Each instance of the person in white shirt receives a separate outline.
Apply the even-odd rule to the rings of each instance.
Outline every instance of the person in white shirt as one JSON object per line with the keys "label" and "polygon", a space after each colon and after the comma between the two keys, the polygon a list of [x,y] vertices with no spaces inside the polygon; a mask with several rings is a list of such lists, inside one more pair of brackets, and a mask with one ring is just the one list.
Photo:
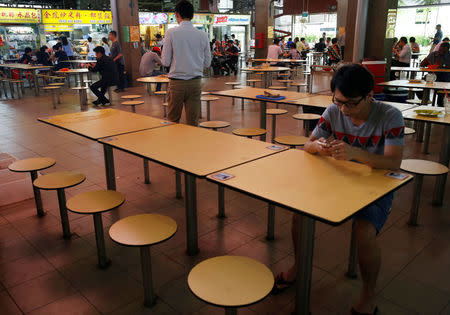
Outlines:
{"label": "person in white shirt", "polygon": [[88,37],[87,42],[85,42],[86,47],[87,45],[88,52],[87,54],[88,60],[94,60],[96,59],[96,55],[94,51],[95,45],[96,44],[92,43],[92,38],[90,37]]}
{"label": "person in white shirt", "polygon": [[162,52],[162,65],[170,68],[168,76],[170,80],[169,84],[168,101],[168,120],[179,123],[184,103],[187,124],[197,126],[200,114],[201,106],[201,79],[204,68],[209,68],[211,63],[211,55],[208,37],[206,33],[195,28],[191,21],[194,14],[194,7],[189,1],[181,0],[175,7],[175,15],[179,26],[168,30],[165,35],[164,46]]}
{"label": "person in white shirt", "polygon": [[[279,44],[280,42],[281,41],[277,38],[276,37],[273,41],[273,44],[268,47],[268,52],[267,59],[279,59],[279,56],[284,54]],[[271,62],[271,65],[275,65],[278,63],[274,62]]]}
{"label": "person in white shirt", "polygon": [[[410,66],[411,56],[411,48],[408,43],[408,41],[406,37],[401,37],[397,45],[398,49],[393,48],[393,52],[395,56],[395,59],[393,59],[391,65],[393,66],[404,67],[408,67]],[[390,76],[391,80],[395,80],[395,71],[391,71],[391,75]]]}
{"label": "person in white shirt", "polygon": [[103,44],[102,46],[105,50],[105,54],[106,56],[110,56],[110,49],[108,41],[106,37],[103,37],[102,40]]}

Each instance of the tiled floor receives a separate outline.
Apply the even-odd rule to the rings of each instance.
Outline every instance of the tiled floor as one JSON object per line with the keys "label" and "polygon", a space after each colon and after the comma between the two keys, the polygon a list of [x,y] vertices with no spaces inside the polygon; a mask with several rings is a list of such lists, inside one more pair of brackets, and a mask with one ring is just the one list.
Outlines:
{"label": "tiled floor", "polygon": [[[227,219],[217,220],[217,191],[215,185],[199,180],[198,197],[199,243],[201,251],[196,257],[185,256],[185,225],[183,201],[175,199],[173,171],[155,164],[150,164],[152,185],[144,185],[141,159],[116,151],[115,158],[118,190],[126,195],[127,201],[120,209],[104,215],[105,237],[108,253],[113,263],[108,270],[96,269],[95,238],[91,216],[69,214],[71,227],[75,235],[71,241],[62,240],[56,192],[42,192],[47,215],[43,218],[36,218],[33,200],[27,200],[0,208],[0,314],[209,314],[224,313],[221,309],[206,305],[191,294],[186,284],[187,273],[198,262],[209,257],[225,254],[246,255],[267,264],[276,274],[294,262],[290,235],[290,213],[277,208],[276,241],[265,241],[266,204],[235,192],[226,192]],[[411,200],[412,185],[405,186],[397,193],[389,220],[379,236],[383,257],[378,289],[378,304],[382,314],[450,314],[450,185],[447,185],[445,204],[441,207],[431,207],[431,201],[434,178],[425,178],[419,227],[413,228],[406,225]],[[29,89],[23,100],[1,100],[0,105],[0,152],[7,152],[19,158],[38,156],[52,156],[58,164],[43,173],[61,170],[74,170],[86,173],[87,179],[83,184],[67,190],[68,197],[83,191],[105,188],[103,154],[101,146],[92,141],[37,122],[38,117],[79,111],[78,96],[70,91],[63,94],[61,105],[53,111],[50,96],[35,97]],[[347,314],[358,295],[362,282],[344,277],[349,247],[351,222],[338,227],[317,223],[314,257],[312,296],[312,314]],[[177,221],[179,229],[174,238],[152,249],[155,286],[159,297],[157,305],[151,310],[142,307],[143,291],[138,250],[119,246],[111,241],[107,233],[109,226],[119,218],[145,212],[156,212],[168,215]],[[247,101],[243,112],[239,101],[232,107],[230,99],[222,98],[212,104],[212,119],[231,121],[232,127],[222,131],[230,133],[232,128],[258,126],[258,104]],[[240,310],[244,314],[290,314],[293,308],[294,288],[282,294],[272,296],[253,306]],[[442,136],[442,127],[434,126],[432,132],[430,155],[422,156],[420,146],[412,137],[407,138],[405,158],[415,157],[437,160]],[[288,105],[289,114],[278,117],[278,135],[303,133],[300,123],[290,117],[297,108]],[[162,98],[145,96],[145,105],[136,108],[138,113],[162,118]],[[204,79],[204,91],[229,88],[223,84],[235,78]],[[326,83],[317,79],[318,90],[326,90]],[[145,94],[142,86],[127,90]],[[128,110],[119,106],[119,99],[116,94],[113,107]]]}

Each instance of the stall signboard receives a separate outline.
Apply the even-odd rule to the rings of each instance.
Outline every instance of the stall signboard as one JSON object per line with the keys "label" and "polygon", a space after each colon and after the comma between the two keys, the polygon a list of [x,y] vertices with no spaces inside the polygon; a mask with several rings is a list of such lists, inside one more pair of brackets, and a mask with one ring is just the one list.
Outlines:
{"label": "stall signboard", "polygon": [[[193,24],[200,24],[204,25],[213,24],[214,20],[214,15],[212,14],[194,14],[192,21]],[[175,13],[169,13],[168,18],[168,23],[171,24],[175,24],[177,23],[175,15]]]}
{"label": "stall signboard", "polygon": [[214,15],[214,25],[249,25],[250,23],[250,15]]}
{"label": "stall signboard", "polygon": [[112,24],[112,16],[110,11],[101,11],[79,10],[48,10],[44,9],[42,12],[42,22],[45,24]]}
{"label": "stall signboard", "polygon": [[168,22],[168,13],[163,13],[143,12],[139,12],[139,23],[142,25],[154,25],[167,24]]}
{"label": "stall signboard", "polygon": [[0,10],[0,23],[11,23],[18,24],[31,23],[35,24],[37,23],[41,23],[41,11],[36,9],[19,8],[15,8],[1,7]]}
{"label": "stall signboard", "polygon": [[72,32],[74,29],[74,25],[72,24],[44,24],[44,31],[47,32]]}

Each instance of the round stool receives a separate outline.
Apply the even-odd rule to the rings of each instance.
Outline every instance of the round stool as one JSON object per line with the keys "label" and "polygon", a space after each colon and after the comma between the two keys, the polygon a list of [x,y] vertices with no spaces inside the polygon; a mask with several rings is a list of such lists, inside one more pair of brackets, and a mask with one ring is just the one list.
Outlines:
{"label": "round stool", "polygon": [[157,95],[162,95],[163,97],[163,102],[164,104],[167,100],[167,91],[155,91],[154,94]]}
{"label": "round stool", "polygon": [[241,129],[236,129],[231,132],[234,134],[240,136],[246,137],[251,139],[253,137],[258,136],[262,136],[266,134],[266,130],[265,129],[257,128],[239,128]]}
{"label": "round stool", "polygon": [[46,86],[42,88],[46,91],[50,91],[50,92],[52,95],[53,108],[56,109],[56,101],[57,99],[57,103],[60,104],[60,93],[61,87],[59,86]]}
{"label": "round stool", "polygon": [[[56,162],[53,158],[45,157],[39,158],[32,158],[16,161],[9,165],[8,168],[10,171],[17,172],[30,172],[32,184],[38,177],[38,171],[46,169],[54,165]],[[39,189],[33,185],[33,189],[35,202],[38,216],[41,217],[45,215],[42,204],[42,201]]]}
{"label": "round stool", "polygon": [[71,237],[69,221],[67,212],[66,203],[65,189],[75,186],[81,183],[86,179],[85,175],[77,172],[64,171],[66,172],[56,172],[41,176],[34,180],[33,185],[38,188],[44,190],[57,190],[58,199],[61,221],[63,232],[63,236],[66,240]]}
{"label": "round stool", "polygon": [[120,220],[115,223],[110,227],[109,234],[112,240],[119,244],[127,246],[136,247],[140,248],[141,261],[144,289],[144,305],[150,307],[155,303],[156,297],[153,291],[152,278],[151,259],[150,246],[161,243],[171,238],[177,232],[177,225],[175,221],[169,217],[157,214],[139,214],[141,215],[130,216]]}
{"label": "round stool", "polygon": [[272,117],[272,135],[271,139],[272,143],[273,143],[276,136],[276,119],[278,115],[283,115],[287,113],[288,113],[288,111],[283,109],[267,109],[266,111],[266,115],[271,115]]}
{"label": "round stool", "polygon": [[256,87],[256,83],[260,83],[263,81],[259,79],[247,79],[246,82],[254,88]]}
{"label": "round stool", "polygon": [[66,84],[63,82],[51,82],[53,83],[48,83],[48,86],[57,86],[62,87]]}
{"label": "round stool", "polygon": [[70,89],[75,90],[79,92],[80,106],[81,107],[87,105],[87,93],[88,87],[84,86],[80,86],[78,87],[74,87]]}
{"label": "round stool", "polygon": [[219,98],[218,97],[210,96],[202,96],[201,99],[201,101],[205,101],[207,105],[207,120],[210,121],[210,102],[213,101],[219,100]]}
{"label": "round stool", "polygon": [[402,161],[400,168],[405,171],[415,174],[414,185],[413,200],[410,213],[409,224],[417,227],[418,216],[421,194],[423,179],[424,175],[431,176],[435,176],[442,175],[448,173],[449,169],[445,166],[439,163],[434,162],[425,160],[413,159],[407,159]]}
{"label": "round stool", "polygon": [[206,91],[202,91],[201,94],[202,95],[210,95],[210,92]]}
{"label": "round stool", "polygon": [[119,192],[110,190],[104,191],[105,190],[92,191],[79,194],[71,198],[67,202],[67,209],[72,212],[80,214],[93,214],[98,260],[98,266],[103,269],[109,266],[111,261],[107,258],[105,246],[102,219],[102,212],[106,212],[115,209],[124,203],[125,199],[124,195]]}
{"label": "round stool", "polygon": [[269,86],[268,89],[277,90],[287,90],[287,87],[285,86]]}
{"label": "round stool", "polygon": [[257,261],[247,257],[237,256],[220,256],[205,260],[194,267],[190,272],[187,279],[189,288],[194,295],[207,303],[225,308],[225,314],[237,314],[237,308],[247,306],[258,302],[262,300],[269,294],[273,287],[274,283],[274,277],[270,269],[263,264]]}
{"label": "round stool", "polygon": [[128,95],[124,95],[120,97],[122,98],[120,99],[129,100],[131,101],[142,97],[142,95],[138,94],[132,94]]}
{"label": "round stool", "polygon": [[168,103],[166,102],[162,104],[163,107],[164,117],[167,117],[167,113]]}
{"label": "round stool", "polygon": [[135,106],[139,105],[143,105],[144,103],[144,101],[138,101],[135,100],[131,101],[127,101],[120,103],[123,105],[127,106],[131,106],[132,112],[135,113],[136,113],[136,109]]}
{"label": "round stool", "polygon": [[275,143],[281,144],[282,145],[286,145],[293,149],[294,149],[298,146],[304,146],[309,139],[309,138],[302,136],[289,135],[285,136],[280,136],[274,139]]}
{"label": "round stool", "polygon": [[292,117],[297,120],[303,120],[304,122],[305,136],[309,137],[310,121],[318,120],[322,117],[320,115],[314,114],[296,114],[292,116]]}
{"label": "round stool", "polygon": [[293,82],[293,80],[287,79],[285,80],[278,80],[278,82],[285,84],[285,87],[288,88],[289,84]]}
{"label": "round stool", "polygon": [[303,87],[307,88],[307,83],[291,83],[290,86],[297,87],[297,92],[300,92],[301,87]]}
{"label": "round stool", "polygon": [[408,127],[405,127],[404,132],[405,137],[406,135],[410,135],[415,134],[416,131],[414,131],[416,130]]}
{"label": "round stool", "polygon": [[218,129],[220,129],[228,127],[231,125],[229,122],[221,121],[207,121],[199,124],[200,127],[215,130],[213,131],[218,131]]}
{"label": "round stool", "polygon": [[[13,79],[8,82],[10,82],[11,92],[11,96],[14,97],[14,87],[16,88],[17,92],[17,98],[20,99],[23,95],[23,90],[24,82],[23,80]],[[11,86],[12,83],[12,88]]]}
{"label": "round stool", "polygon": [[[231,89],[236,89],[234,88],[242,83],[238,82],[227,82],[224,84],[229,85],[233,88]],[[235,105],[235,100],[233,96],[232,101],[232,105]]]}

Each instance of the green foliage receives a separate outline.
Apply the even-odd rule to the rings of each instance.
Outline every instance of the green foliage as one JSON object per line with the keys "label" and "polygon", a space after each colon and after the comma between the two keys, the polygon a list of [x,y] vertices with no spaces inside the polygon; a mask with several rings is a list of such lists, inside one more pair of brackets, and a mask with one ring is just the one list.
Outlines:
{"label": "green foliage", "polygon": [[419,46],[424,47],[430,46],[430,38],[429,40],[428,36],[415,36],[416,40],[416,42]]}

